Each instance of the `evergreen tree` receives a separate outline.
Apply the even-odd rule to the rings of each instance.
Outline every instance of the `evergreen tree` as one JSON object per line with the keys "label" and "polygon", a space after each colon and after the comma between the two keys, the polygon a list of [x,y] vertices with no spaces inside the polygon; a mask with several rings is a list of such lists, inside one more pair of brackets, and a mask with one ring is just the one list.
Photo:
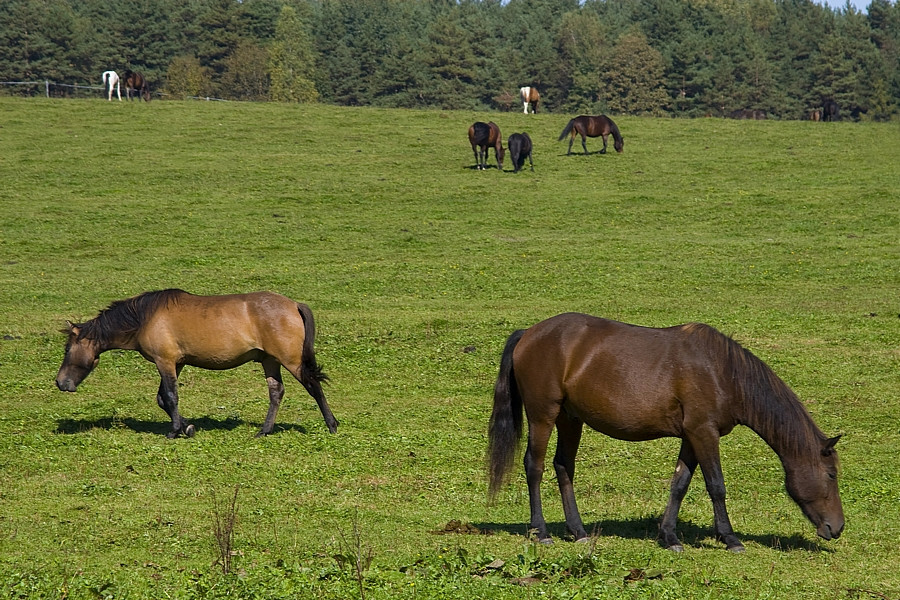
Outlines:
{"label": "evergreen tree", "polygon": [[449,11],[438,15],[427,29],[427,44],[424,53],[424,60],[428,75],[422,91],[423,100],[426,105],[448,109],[457,108],[478,108],[478,92],[475,84],[477,71],[477,60],[468,34],[462,25],[460,8],[456,6]]}
{"label": "evergreen tree", "polygon": [[661,54],[649,45],[645,36],[638,31],[631,31],[620,38],[614,46],[607,73],[604,79],[603,94],[609,110],[616,113],[640,115],[661,115],[668,101],[663,82],[664,66]]}
{"label": "evergreen tree", "polygon": [[563,15],[557,34],[556,47],[558,63],[554,85],[557,96],[566,99],[559,104],[559,108],[571,112],[602,112],[606,105],[601,105],[601,81],[608,67],[606,59],[611,47],[607,40],[607,32],[597,13],[591,10],[575,10]]}
{"label": "evergreen tree", "polygon": [[271,80],[270,95],[272,100],[286,102],[313,102],[319,97],[315,87],[314,60],[311,41],[306,29],[293,7],[286,5],[282,9],[276,25],[275,38],[269,49],[268,66]]}

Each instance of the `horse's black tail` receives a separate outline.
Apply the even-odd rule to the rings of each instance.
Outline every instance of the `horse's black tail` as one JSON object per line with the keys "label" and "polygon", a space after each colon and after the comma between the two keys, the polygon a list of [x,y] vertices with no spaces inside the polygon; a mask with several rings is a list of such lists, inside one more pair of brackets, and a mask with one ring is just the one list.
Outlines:
{"label": "horse's black tail", "polygon": [[500,368],[494,391],[494,405],[489,425],[487,459],[487,466],[489,474],[489,497],[494,498],[513,465],[522,435],[523,418],[522,411],[522,400],[515,381],[513,359],[513,351],[526,330],[517,330],[511,334],[506,343],[501,359]]}
{"label": "horse's black tail", "polygon": [[310,385],[316,387],[313,382],[320,383],[328,380],[328,376],[322,371],[316,360],[314,347],[315,333],[315,323],[311,309],[305,304],[297,302],[298,310],[304,322],[305,329],[305,333],[302,351],[301,378],[301,382],[308,390]]}
{"label": "horse's black tail", "polygon": [[304,322],[305,330],[300,371],[300,382],[315,400],[322,414],[328,429],[331,433],[336,433],[339,424],[331,411],[324,394],[321,383],[328,380],[316,360],[314,351],[315,325],[312,313],[309,307],[305,304],[297,302],[297,307]]}
{"label": "horse's black tail", "polygon": [[573,117],[568,123],[563,130],[558,139],[558,141],[562,141],[565,137],[571,133],[573,127],[574,127],[575,120]]}

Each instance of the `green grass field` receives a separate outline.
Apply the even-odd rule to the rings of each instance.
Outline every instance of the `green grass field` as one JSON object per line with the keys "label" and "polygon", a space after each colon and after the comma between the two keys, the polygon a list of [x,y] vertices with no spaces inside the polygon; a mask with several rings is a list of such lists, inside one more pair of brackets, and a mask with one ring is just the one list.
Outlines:
{"label": "green grass field", "polygon": [[[0,592],[10,598],[881,598],[900,599],[897,451],[900,440],[900,188],[898,124],[617,118],[626,152],[567,156],[557,136],[572,115],[405,111],[301,105],[0,99]],[[487,502],[483,454],[499,356],[508,333],[563,311],[579,311],[654,327],[702,320],[733,336],[770,365],[802,398],[821,429],[841,435],[841,490],[848,527],[839,541],[823,542],[786,494],[778,457],[751,431],[740,427],[721,443],[729,512],[747,553],[733,556],[712,538],[712,508],[700,478],[694,480],[679,518],[685,553],[671,554],[654,542],[679,444],[676,439],[633,444],[586,432],[574,488],[593,543],[537,546],[527,541],[528,499],[521,467],[493,505]],[[308,303],[316,314],[318,359],[332,379],[325,392],[341,427],[330,436],[312,399],[292,380],[272,437],[254,438],[267,408],[265,380],[258,364],[223,372],[185,369],[180,388],[182,414],[199,428],[193,439],[166,440],[167,416],[156,406],[157,370],[134,352],[109,351],[76,394],[59,393],[53,382],[63,354],[65,320],[87,320],[114,300],[169,286],[207,295],[269,289]],[[497,121],[505,135],[526,130],[535,142],[535,172],[477,172],[465,132],[473,120]],[[543,490],[546,516],[557,539],[565,533],[559,497],[549,464]],[[213,524],[229,517],[237,490],[228,574],[224,574]]]}

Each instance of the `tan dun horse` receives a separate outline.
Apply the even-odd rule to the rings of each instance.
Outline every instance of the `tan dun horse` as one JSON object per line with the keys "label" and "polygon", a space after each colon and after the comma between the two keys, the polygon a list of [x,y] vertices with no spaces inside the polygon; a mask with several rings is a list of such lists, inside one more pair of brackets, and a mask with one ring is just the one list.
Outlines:
{"label": "tan dun horse", "polygon": [[101,353],[111,349],[135,350],[157,367],[161,380],[157,395],[157,403],[171,418],[172,428],[167,437],[194,436],[195,428],[185,422],[179,414],[177,378],[185,365],[218,370],[233,368],[250,361],[261,362],[268,385],[270,402],[267,416],[258,435],[271,434],[284,392],[281,371],[282,365],[299,381],[316,401],[330,432],[334,433],[338,426],[322,391],[321,382],[327,379],[316,362],[314,350],[315,326],[312,313],[308,306],[271,292],[218,296],[196,296],[179,289],[145,292],[135,297],[114,302],[93,319],[81,324],[68,323],[64,360],[56,378],[56,385],[61,391],[73,392],[98,364]]}
{"label": "tan dun horse", "polygon": [[589,154],[586,145],[586,137],[597,137],[602,136],[603,148],[598,153],[605,154],[607,150],[608,136],[612,135],[614,139],[614,147],[617,152],[623,152],[624,146],[624,140],[616,124],[608,117],[604,115],[593,116],[581,115],[570,120],[559,136],[558,141],[562,141],[566,135],[571,135],[567,155],[571,155],[572,147],[576,134],[580,135],[585,155]]}
{"label": "tan dun horse", "polygon": [[818,428],[794,393],[766,364],[736,342],[707,325],[695,323],[660,329],[641,327],[569,312],[512,333],[502,354],[489,429],[488,465],[491,496],[495,496],[511,468],[522,433],[522,406],[528,420],[528,439],[524,462],[531,509],[530,527],[542,543],[551,541],[542,512],[540,488],[549,437],[555,425],[558,437],[553,465],[558,479],[567,529],[578,540],[588,538],[577,508],[573,485],[576,455],[584,424],[614,438],[635,442],[673,436],[682,440],[668,500],[659,528],[659,543],[673,551],[684,550],[676,532],[677,515],[696,467],[700,465],[713,508],[715,534],[731,552],[745,549],[733,530],[725,507],[725,491],[718,441],[738,424],[751,428],[778,454],[784,468],[787,492],[817,529],[818,535],[827,540],[841,536],[845,522],[837,483],[838,461],[834,448],[839,437],[827,438]]}
{"label": "tan dun horse", "polygon": [[476,161],[476,168],[480,170],[487,170],[487,160],[489,148],[493,146],[499,170],[503,170],[503,161],[505,153],[502,143],[502,136],[499,127],[493,122],[476,122],[468,129],[468,136]]}

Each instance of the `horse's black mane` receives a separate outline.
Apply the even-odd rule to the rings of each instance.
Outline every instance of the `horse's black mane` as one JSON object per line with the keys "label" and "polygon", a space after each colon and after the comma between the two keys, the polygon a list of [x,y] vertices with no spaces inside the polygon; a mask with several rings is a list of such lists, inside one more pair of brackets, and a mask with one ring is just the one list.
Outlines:
{"label": "horse's black mane", "polygon": [[816,425],[798,397],[774,371],[760,359],[733,339],[707,325],[698,325],[694,331],[703,337],[711,351],[724,358],[726,374],[735,385],[735,393],[742,407],[735,413],[740,423],[752,429],[771,445],[775,444],[781,450],[793,456],[804,456],[813,447],[823,448],[827,437]]}
{"label": "horse's black mane", "polygon": [[167,289],[158,291],[150,291],[131,298],[112,302],[108,307],[100,311],[96,317],[84,323],[76,325],[80,328],[78,339],[92,339],[97,341],[102,345],[116,338],[133,335],[141,328],[148,317],[161,307],[166,306],[170,302],[176,301],[179,296],[188,293],[180,289]]}

